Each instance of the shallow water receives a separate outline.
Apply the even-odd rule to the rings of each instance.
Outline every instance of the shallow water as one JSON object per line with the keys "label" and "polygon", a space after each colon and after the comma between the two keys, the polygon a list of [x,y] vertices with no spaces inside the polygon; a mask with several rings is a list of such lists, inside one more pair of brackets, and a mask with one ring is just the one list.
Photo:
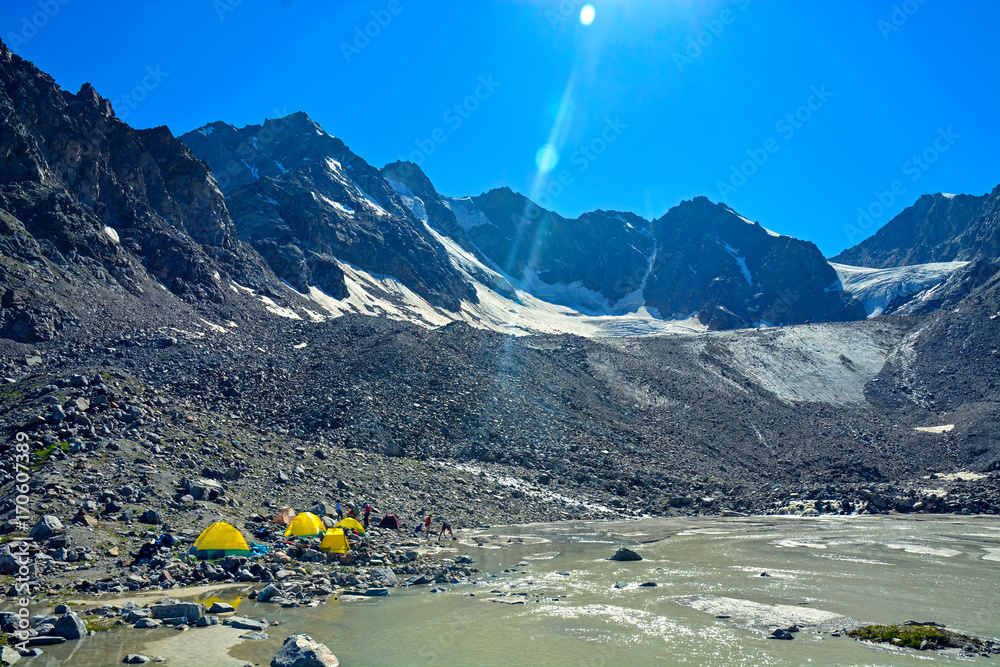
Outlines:
{"label": "shallow water", "polygon": [[[370,665],[568,665],[596,667],[622,665],[987,665],[994,661],[873,648],[848,638],[802,631],[791,641],[766,640],[768,618],[751,618],[767,604],[817,620],[836,613],[869,622],[934,621],[971,634],[994,636],[1000,633],[1000,519],[960,517],[926,519],[855,517],[805,519],[787,518],[652,520],[612,524],[563,523],[499,528],[483,532],[499,537],[503,548],[479,548],[466,532],[458,552],[472,555],[483,574],[471,585],[446,585],[443,593],[431,594],[428,587],[392,591],[391,598],[331,602],[313,609],[284,609],[243,601],[239,614],[282,621],[268,641],[239,641],[225,629],[122,631],[49,649],[31,665],[117,665],[128,651],[170,657],[173,665],[268,665],[284,637],[301,631],[328,645],[346,667]],[[645,560],[625,564],[606,560],[621,544],[632,546]],[[524,605],[492,603],[487,598],[526,592]],[[715,618],[719,604],[743,610],[728,619]],[[699,598],[703,612],[684,604],[688,596],[719,596]],[[657,587],[638,587],[643,582],[657,582]]]}

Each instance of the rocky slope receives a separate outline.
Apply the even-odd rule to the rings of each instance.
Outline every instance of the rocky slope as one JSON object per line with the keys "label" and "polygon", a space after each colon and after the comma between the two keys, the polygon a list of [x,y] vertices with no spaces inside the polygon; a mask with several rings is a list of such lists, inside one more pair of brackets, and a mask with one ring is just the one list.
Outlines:
{"label": "rocky slope", "polygon": [[882,268],[937,262],[966,261],[982,256],[992,260],[1000,257],[1000,185],[990,193],[982,196],[941,194],[923,195],[912,205],[888,222],[872,236],[832,258],[832,262],[863,267]]}
{"label": "rocky slope", "polygon": [[47,76],[0,44],[0,300],[3,306],[0,328],[4,334],[22,340],[47,340],[68,326],[112,327],[169,321],[182,313],[191,318],[194,308],[233,318],[245,300],[229,286],[232,280],[282,299],[282,286],[257,254],[238,240],[224,201],[209,170],[164,128],[137,131],[115,118],[110,103],[86,83],[76,95],[63,91]]}

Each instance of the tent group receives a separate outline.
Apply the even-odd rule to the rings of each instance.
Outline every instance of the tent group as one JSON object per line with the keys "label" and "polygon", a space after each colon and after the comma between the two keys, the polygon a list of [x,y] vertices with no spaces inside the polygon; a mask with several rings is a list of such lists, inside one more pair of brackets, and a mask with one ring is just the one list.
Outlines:
{"label": "tent group", "polygon": [[[297,514],[285,512],[291,508],[283,508],[274,521],[287,524],[283,536],[308,537],[323,536],[320,547],[323,551],[335,553],[347,553],[350,549],[350,543],[347,536],[347,531],[353,531],[361,535],[367,534],[364,528],[356,519],[348,517],[337,523],[335,527],[328,530],[322,519],[314,513],[304,512]],[[213,523],[206,527],[194,543],[191,552],[199,558],[206,559],[220,558],[231,555],[246,556],[251,554],[251,547],[240,531],[229,523],[221,521]]]}
{"label": "tent group", "polygon": [[294,516],[288,524],[283,536],[310,537],[324,535],[320,547],[323,551],[335,553],[345,553],[351,549],[347,536],[347,531],[354,531],[360,535],[366,534],[363,525],[355,519],[348,517],[337,523],[332,529],[328,530],[320,517],[310,512],[303,512]]}

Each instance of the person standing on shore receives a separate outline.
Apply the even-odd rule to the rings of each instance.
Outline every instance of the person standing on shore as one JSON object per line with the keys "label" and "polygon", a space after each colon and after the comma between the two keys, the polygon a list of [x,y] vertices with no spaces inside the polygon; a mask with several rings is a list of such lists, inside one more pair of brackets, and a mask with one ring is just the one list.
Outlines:
{"label": "person standing on shore", "polygon": [[367,502],[365,502],[363,508],[363,525],[366,532],[369,528],[371,508],[370,504]]}
{"label": "person standing on shore", "polygon": [[441,524],[441,529],[438,538],[439,543],[446,530],[450,534],[452,541],[457,539],[454,534],[450,525],[445,518],[440,518]]}
{"label": "person standing on shore", "polygon": [[338,522],[343,519],[342,507],[340,501],[338,500],[335,504],[335,510],[337,515],[338,521]]}
{"label": "person standing on shore", "polygon": [[431,532],[431,516],[429,515],[425,518],[424,527],[426,534],[426,539],[429,543]]}

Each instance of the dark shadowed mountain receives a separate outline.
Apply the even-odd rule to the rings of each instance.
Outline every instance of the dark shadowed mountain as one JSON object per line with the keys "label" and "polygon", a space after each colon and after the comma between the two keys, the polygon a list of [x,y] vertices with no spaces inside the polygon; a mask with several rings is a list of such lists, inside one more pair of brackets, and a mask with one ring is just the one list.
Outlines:
{"label": "dark shadowed mountain", "polygon": [[874,268],[886,268],[934,262],[967,261],[982,255],[992,260],[1000,256],[1000,185],[990,193],[982,196],[938,194],[924,195],[867,239],[830,260],[837,263]]}
{"label": "dark shadowed mountain", "polygon": [[27,340],[51,338],[62,327],[107,316],[139,321],[167,316],[185,303],[226,311],[242,298],[229,287],[232,280],[264,292],[272,292],[281,285],[258,255],[238,239],[222,195],[206,165],[198,159],[164,127],[136,131],[115,117],[111,104],[86,83],[76,96],[59,88],[51,78],[0,44],[0,298],[3,304],[2,329],[6,334]]}

